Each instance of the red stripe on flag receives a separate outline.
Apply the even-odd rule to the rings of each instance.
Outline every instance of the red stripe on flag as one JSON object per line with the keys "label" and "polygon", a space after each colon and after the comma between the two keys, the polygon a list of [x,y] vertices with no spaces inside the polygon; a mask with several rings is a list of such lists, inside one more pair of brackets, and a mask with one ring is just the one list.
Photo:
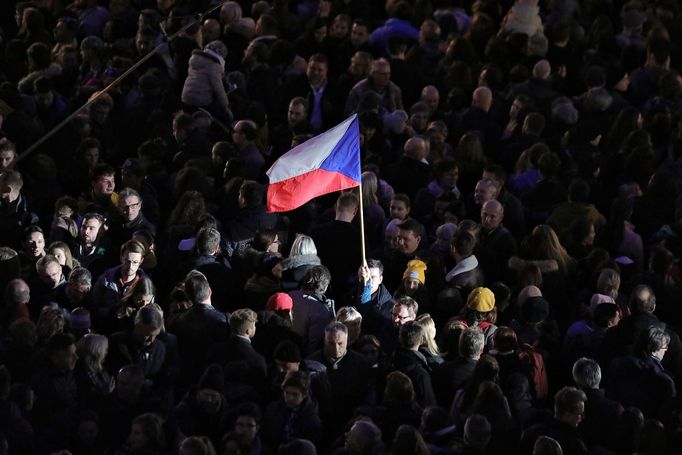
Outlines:
{"label": "red stripe on flag", "polygon": [[267,210],[270,212],[282,212],[292,210],[304,204],[308,201],[318,196],[359,186],[359,182],[344,175],[336,172],[332,172],[321,169],[317,169],[298,176],[269,185],[267,193]]}

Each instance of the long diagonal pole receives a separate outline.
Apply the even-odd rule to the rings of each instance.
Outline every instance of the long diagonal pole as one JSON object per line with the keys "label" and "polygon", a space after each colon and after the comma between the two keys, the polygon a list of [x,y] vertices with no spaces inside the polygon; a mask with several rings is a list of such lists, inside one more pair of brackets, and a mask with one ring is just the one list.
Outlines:
{"label": "long diagonal pole", "polygon": [[168,36],[165,42],[159,44],[147,54],[142,57],[126,71],[105,87],[89,98],[87,102],[82,105],[29,147],[17,157],[17,163],[28,156],[82,112],[104,94],[108,92],[122,81],[142,64],[152,57],[168,43],[172,41],[197,23],[202,21],[204,17],[222,7],[228,0],[223,0],[204,12],[196,15],[195,19],[185,25],[173,35]]}

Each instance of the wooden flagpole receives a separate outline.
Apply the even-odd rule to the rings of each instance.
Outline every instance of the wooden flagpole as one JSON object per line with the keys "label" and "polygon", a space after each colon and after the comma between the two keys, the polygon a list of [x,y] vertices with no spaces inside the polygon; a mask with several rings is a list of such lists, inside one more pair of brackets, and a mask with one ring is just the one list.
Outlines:
{"label": "wooden flagpole", "polygon": [[362,176],[361,174],[359,189],[359,210],[360,216],[361,238],[361,250],[362,266],[365,267],[367,266],[366,255],[365,241],[364,218],[363,202],[362,191]]}

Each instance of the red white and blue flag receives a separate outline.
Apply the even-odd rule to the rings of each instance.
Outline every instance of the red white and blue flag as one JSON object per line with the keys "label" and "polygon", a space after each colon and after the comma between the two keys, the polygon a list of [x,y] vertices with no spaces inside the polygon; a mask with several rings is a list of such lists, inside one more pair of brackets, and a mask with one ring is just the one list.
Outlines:
{"label": "red white and blue flag", "polygon": [[356,114],[322,134],[318,135],[299,145],[280,157],[267,172],[269,183],[267,194],[267,208],[269,212],[282,212],[292,210],[321,195],[359,186],[361,181],[360,148],[358,120]]}

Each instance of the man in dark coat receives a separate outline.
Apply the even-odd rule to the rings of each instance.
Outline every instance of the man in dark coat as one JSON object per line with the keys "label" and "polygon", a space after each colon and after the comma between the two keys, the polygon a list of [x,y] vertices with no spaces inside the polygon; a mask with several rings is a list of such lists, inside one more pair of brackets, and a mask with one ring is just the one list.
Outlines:
{"label": "man in dark coat", "polygon": [[461,231],[456,233],[453,239],[451,250],[451,254],[455,262],[455,267],[447,273],[445,279],[449,286],[457,289],[461,303],[465,302],[471,290],[484,285],[484,276],[480,266],[476,257],[473,253],[476,243],[475,238],[469,232]]}
{"label": "man in dark coat", "polygon": [[654,312],[656,308],[656,299],[652,289],[645,285],[639,285],[632,290],[629,304],[632,314],[624,318],[615,326],[609,328],[604,338],[601,350],[601,357],[606,369],[614,358],[628,355],[634,353],[637,340],[642,332],[646,332],[650,327],[657,327],[664,328],[670,339],[667,351],[662,363],[664,367],[676,377],[682,377],[682,344],[678,335],[674,331],[667,328],[665,323],[658,319]]}
{"label": "man in dark coat", "polygon": [[117,246],[131,239],[133,234],[137,231],[144,230],[155,235],[156,228],[145,216],[142,211],[143,205],[142,198],[136,190],[130,188],[126,188],[119,193],[118,203],[119,217],[112,221],[110,228],[111,237]]}
{"label": "man in dark coat", "polygon": [[360,253],[360,232],[352,223],[357,213],[359,205],[357,197],[351,193],[344,193],[339,196],[335,206],[335,220],[319,225],[311,230],[311,235],[317,248],[319,258],[328,269],[331,275],[331,283],[330,296],[337,298],[348,290],[348,284],[354,282],[353,278],[361,262]]}
{"label": "man in dark coat", "polygon": [[403,193],[408,195],[412,200],[420,189],[426,187],[431,177],[431,170],[429,164],[424,161],[428,153],[428,151],[425,140],[419,137],[413,137],[406,141],[403,148],[403,154],[395,164],[389,167],[386,171],[386,180],[393,186],[396,193]]}
{"label": "man in dark coat", "polygon": [[355,409],[359,406],[366,403],[368,388],[369,368],[363,356],[356,352],[348,349],[348,328],[340,322],[334,320],[325,329],[325,333],[323,349],[316,351],[308,357],[325,365],[331,386],[332,406],[332,420],[331,425],[338,430],[342,429],[346,423],[352,416]]}
{"label": "man in dark coat", "polygon": [[328,323],[334,319],[336,314],[334,300],[328,298],[325,294],[330,282],[330,272],[325,266],[315,266],[307,271],[301,283],[301,289],[290,293],[293,303],[291,311],[292,331],[301,337],[304,353],[311,353],[319,348],[324,337],[324,330]]}
{"label": "man in dark coat", "polygon": [[669,348],[671,337],[663,327],[653,326],[640,333],[633,355],[617,358],[610,365],[606,390],[608,397],[620,401],[625,406],[634,406],[640,409],[646,418],[662,418],[676,396],[676,389],[674,381],[669,372],[665,370],[661,362]]}
{"label": "man in dark coat", "polygon": [[235,250],[242,250],[246,248],[246,243],[252,239],[257,232],[261,232],[270,229],[275,229],[278,223],[279,219],[277,215],[273,213],[267,213],[263,202],[264,198],[264,189],[262,185],[257,182],[248,180],[243,182],[239,190],[239,210],[234,218],[226,222],[223,219],[228,245],[228,254],[232,255]]}
{"label": "man in dark coat", "polygon": [[249,309],[239,309],[230,314],[229,321],[231,334],[227,341],[216,345],[212,350],[211,360],[225,366],[228,362],[239,361],[244,361],[248,366],[248,376],[251,384],[257,388],[263,386],[267,371],[265,358],[252,347],[251,340],[256,332],[257,313]]}
{"label": "man in dark coat", "polygon": [[223,436],[230,427],[230,419],[227,401],[223,394],[224,386],[224,376],[223,369],[217,364],[211,364],[202,375],[196,386],[192,387],[178,405],[175,411],[174,416],[182,433],[187,436],[207,436],[214,444],[220,444]]}
{"label": "man in dark coat", "polygon": [[289,101],[291,96],[301,96],[308,104],[308,121],[313,132],[318,133],[325,131],[338,123],[341,119],[341,110],[343,106],[338,101],[335,87],[328,79],[328,58],[324,54],[318,53],[311,56],[308,61],[306,73],[297,77],[286,83],[283,93],[290,97],[282,101],[282,106]]}
{"label": "man in dark coat", "polygon": [[583,439],[588,446],[597,445],[607,448],[612,441],[617,423],[624,410],[623,406],[618,402],[605,397],[604,391],[598,387],[601,380],[601,369],[598,363],[591,359],[581,358],[574,363],[572,371],[575,384],[587,395],[587,401],[585,405],[585,416],[583,421],[579,424],[578,429]]}
{"label": "man in dark coat", "polygon": [[316,402],[310,398],[310,382],[309,375],[301,370],[287,374],[282,384],[282,398],[268,405],[264,415],[262,436],[272,450],[276,449],[282,444],[298,438],[307,439],[315,443],[322,439],[322,424],[319,417]]}
{"label": "man in dark coat", "polygon": [[227,316],[215,309],[211,303],[211,289],[205,276],[197,271],[191,271],[185,279],[184,284],[185,293],[192,303],[192,307],[184,313],[168,329],[177,336],[181,362],[183,366],[181,381],[186,386],[193,384],[204,370],[208,363],[207,354],[211,346],[227,339],[228,333]]}
{"label": "man in dark coat", "polygon": [[397,239],[398,244],[396,249],[391,252],[386,262],[385,283],[389,291],[395,292],[403,279],[403,275],[410,260],[415,259],[416,254],[422,244],[423,236],[425,235],[423,226],[414,219],[409,218],[398,225],[399,231]]}
{"label": "man in dark coat", "polygon": [[[219,311],[228,311],[236,308],[234,298],[234,275],[232,271],[221,256],[221,234],[217,229],[211,228],[203,228],[197,234],[195,246],[196,250],[196,254],[190,264],[189,269],[197,270],[205,275],[212,291],[211,302]],[[183,276],[188,271],[187,267],[183,272]]]}
{"label": "man in dark coat", "polygon": [[115,265],[115,260],[116,254],[111,247],[105,232],[105,218],[99,213],[91,212],[84,215],[76,243],[72,249],[74,259],[78,260],[81,266],[88,269],[95,280],[109,267]]}
{"label": "man in dark coat", "polygon": [[503,281],[507,273],[507,261],[517,253],[517,244],[512,234],[503,226],[502,221],[504,217],[504,209],[501,203],[494,199],[484,203],[481,210],[481,230],[479,243],[476,252],[476,256],[488,282]]}
{"label": "man in dark coat", "polygon": [[363,331],[372,334],[378,333],[384,326],[392,324],[392,310],[395,302],[392,295],[383,284],[383,277],[384,267],[381,261],[374,259],[367,259],[367,266],[361,266],[359,275],[359,291],[356,305],[363,318]]}
{"label": "man in dark coat", "polygon": [[146,379],[150,379],[157,385],[167,384],[167,379],[164,374],[166,363],[166,346],[158,337],[163,326],[163,318],[157,310],[148,305],[141,308],[136,314],[135,323],[132,329],[112,334],[109,339],[109,350],[107,358],[108,370],[115,375],[124,365],[137,364],[142,368]]}
{"label": "man in dark coat", "polygon": [[28,210],[27,202],[20,192],[23,186],[23,180],[21,175],[18,171],[10,170],[5,170],[0,177],[0,230],[3,234],[4,244],[16,248],[20,246],[22,235],[25,228],[38,222],[38,218],[35,214]]}
{"label": "man in dark coat", "polygon": [[434,368],[433,377],[433,381],[437,395],[436,397],[439,405],[445,407],[450,406],[457,390],[463,387],[471,377],[485,346],[485,338],[482,331],[477,328],[473,327],[465,330],[460,335],[458,347],[459,357],[453,360],[448,360]]}
{"label": "man in dark coat", "polygon": [[430,371],[427,361],[423,354],[418,351],[425,335],[422,327],[414,321],[410,321],[401,326],[399,336],[400,347],[394,352],[392,362],[395,369],[402,372],[410,378],[414,387],[416,401],[425,408],[436,404],[436,399],[431,380]]}
{"label": "man in dark coat", "polygon": [[534,425],[525,430],[522,436],[519,454],[524,455],[532,455],[535,442],[540,436],[547,436],[556,440],[560,445],[565,455],[583,455],[588,452],[577,428],[585,414],[585,404],[587,397],[584,392],[573,387],[564,387],[555,395],[554,416],[552,420]]}

